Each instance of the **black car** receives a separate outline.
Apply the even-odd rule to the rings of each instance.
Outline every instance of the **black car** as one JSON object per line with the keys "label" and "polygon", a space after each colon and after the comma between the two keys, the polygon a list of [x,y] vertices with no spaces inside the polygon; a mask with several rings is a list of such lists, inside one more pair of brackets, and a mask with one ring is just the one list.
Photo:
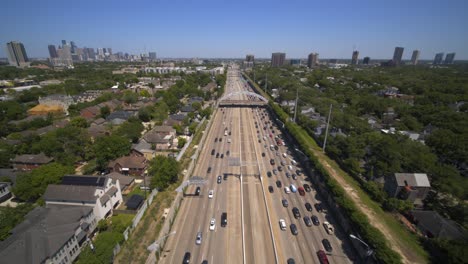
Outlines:
{"label": "black car", "polygon": [[319,203],[315,203],[314,206],[318,212],[322,212],[323,210],[322,205]]}
{"label": "black car", "polygon": [[287,264],[295,264],[295,260],[292,258],[290,258],[287,260]]}
{"label": "black car", "polygon": [[303,175],[301,174],[303,173],[299,170],[296,170],[296,174],[299,176]]}
{"label": "black car", "polygon": [[293,214],[296,219],[300,217],[301,217],[301,215],[299,209],[296,207],[295,206],[292,210]]}
{"label": "black car", "polygon": [[270,193],[273,193],[274,191],[273,187],[271,186],[268,187]]}
{"label": "black car", "polygon": [[308,201],[307,203],[306,201],[305,206],[307,210],[307,211],[311,212],[313,209],[310,203]]}
{"label": "black car", "polygon": [[230,151],[229,150],[226,152],[226,156],[229,156],[230,155]]}
{"label": "black car", "polygon": [[219,142],[222,142],[222,137],[220,137],[219,140]]}
{"label": "black car", "polygon": [[277,180],[276,183],[277,187],[280,188],[282,187],[282,184],[280,180]]}
{"label": "black car", "polygon": [[212,169],[213,168],[209,167],[208,166],[207,173],[210,173]]}
{"label": "black car", "polygon": [[268,170],[267,175],[268,177],[272,177],[272,173],[269,171]]}
{"label": "black car", "polygon": [[181,263],[186,264],[190,263],[191,254],[190,252],[186,252],[184,256],[183,261],[183,262]]}
{"label": "black car", "polygon": [[317,216],[313,215],[312,214],[311,218],[314,225],[319,226],[320,224],[320,222]]}
{"label": "black car", "polygon": [[263,151],[262,153],[262,157],[265,157],[265,153]]}
{"label": "black car", "polygon": [[214,141],[215,143],[218,142],[218,138],[216,137]]}
{"label": "black car", "polygon": [[215,153],[215,149],[212,149],[211,154],[212,155],[216,154]]}
{"label": "black car", "polygon": [[288,207],[288,201],[286,199],[282,199],[282,204],[284,207]]}
{"label": "black car", "polygon": [[227,225],[227,214],[228,213],[224,212],[221,214],[221,225],[222,227],[226,227]]}
{"label": "black car", "polygon": [[333,248],[332,248],[331,244],[328,239],[324,239],[323,238],[322,243],[326,251],[331,252],[332,252]]}
{"label": "black car", "polygon": [[221,177],[222,179],[221,175],[217,177],[217,183],[220,184],[221,182]]}
{"label": "black car", "polygon": [[291,224],[290,226],[291,232],[293,235],[298,235],[298,231],[296,225],[295,224]]}
{"label": "black car", "polygon": [[304,223],[307,224],[305,225],[309,227],[312,226],[312,222],[309,216],[305,216],[303,217]]}
{"label": "black car", "polygon": [[293,179],[296,180],[297,180],[297,175],[293,173],[292,176]]}
{"label": "black car", "polygon": [[274,159],[270,159],[270,163],[271,165],[275,165],[275,163]]}
{"label": "black car", "polygon": [[258,139],[258,143],[261,143],[261,141],[262,140]]}
{"label": "black car", "polygon": [[216,158],[219,158],[220,154],[218,152],[216,155]]}
{"label": "black car", "polygon": [[286,172],[285,174],[287,178],[290,178],[291,176],[289,172]]}
{"label": "black car", "polygon": [[200,187],[197,187],[195,191],[195,195],[198,195],[196,196],[200,195],[201,189]]}
{"label": "black car", "polygon": [[224,154],[221,154],[220,157],[221,159],[224,158]]}
{"label": "black car", "polygon": [[228,176],[227,174],[224,174],[224,180],[227,180]]}
{"label": "black car", "polygon": [[280,166],[276,167],[278,168],[278,171],[282,171],[282,167]]}
{"label": "black car", "polygon": [[231,135],[231,131],[229,131],[228,135]]}
{"label": "black car", "polygon": [[280,148],[278,146],[274,146],[274,149],[277,150]]}
{"label": "black car", "polygon": [[307,184],[304,184],[304,188],[306,192],[310,192],[311,191],[311,187]]}

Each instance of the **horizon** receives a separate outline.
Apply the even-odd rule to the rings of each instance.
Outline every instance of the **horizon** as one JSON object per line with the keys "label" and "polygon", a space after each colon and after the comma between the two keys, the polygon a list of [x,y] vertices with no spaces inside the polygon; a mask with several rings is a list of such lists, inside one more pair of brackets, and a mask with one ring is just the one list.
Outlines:
{"label": "horizon", "polygon": [[46,4],[28,0],[20,0],[3,4],[5,11],[5,21],[14,26],[0,27],[0,57],[6,57],[6,42],[18,41],[24,44],[29,58],[48,58],[48,44],[59,46],[62,39],[75,42],[78,47],[103,48],[112,48],[113,53],[122,52],[132,54],[155,52],[159,58],[242,58],[251,53],[257,58],[271,58],[272,52],[285,52],[288,58],[303,58],[315,51],[324,58],[350,59],[354,49],[359,51],[359,61],[368,56],[372,60],[391,60],[395,46],[404,47],[403,60],[409,60],[413,50],[420,50],[420,60],[432,60],[437,52],[456,53],[455,60],[468,60],[468,37],[463,27],[468,23],[468,18],[464,14],[466,6],[464,1],[459,0],[448,3],[439,0],[406,2],[402,0],[381,3],[365,0],[351,3],[341,0],[330,3],[311,3],[301,0],[293,4],[286,4],[279,1],[266,1],[223,3],[212,0],[194,3],[186,3],[181,0],[157,3],[143,1],[130,5],[117,1],[105,1],[101,2],[81,1],[73,5],[73,13],[70,6],[60,1],[50,1]]}

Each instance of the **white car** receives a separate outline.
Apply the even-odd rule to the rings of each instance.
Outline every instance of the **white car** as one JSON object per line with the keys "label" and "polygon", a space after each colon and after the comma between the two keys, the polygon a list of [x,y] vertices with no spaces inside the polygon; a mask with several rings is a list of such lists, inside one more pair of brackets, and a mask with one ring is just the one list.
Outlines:
{"label": "white car", "polygon": [[285,186],[284,189],[285,193],[288,194],[291,192],[289,187],[287,186]]}
{"label": "white car", "polygon": [[210,222],[210,227],[208,228],[212,231],[214,231],[216,227],[215,220],[215,218],[212,218]]}
{"label": "white car", "polygon": [[287,158],[285,157],[287,157],[287,153],[283,153],[283,157]]}
{"label": "white car", "polygon": [[214,195],[214,191],[212,190],[210,190],[208,196],[209,199],[212,199]]}
{"label": "white car", "polygon": [[286,224],[286,223],[284,219],[280,219],[279,221],[280,229],[282,230],[286,230],[287,225]]}
{"label": "white car", "polygon": [[331,235],[334,234],[334,230],[333,226],[328,222],[326,220],[323,224],[324,227],[327,233]]}
{"label": "white car", "polygon": [[293,170],[293,167],[290,165],[289,165],[286,167],[290,170]]}

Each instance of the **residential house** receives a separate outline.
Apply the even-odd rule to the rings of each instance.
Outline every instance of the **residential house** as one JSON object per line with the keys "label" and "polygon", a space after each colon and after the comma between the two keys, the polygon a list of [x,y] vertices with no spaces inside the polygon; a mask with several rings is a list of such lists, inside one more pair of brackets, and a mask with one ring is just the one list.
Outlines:
{"label": "residential house", "polygon": [[441,215],[434,211],[416,210],[412,210],[410,213],[410,217],[412,221],[416,226],[426,237],[431,238],[439,238],[452,240],[463,239],[467,239],[467,234],[466,230],[454,221],[445,218],[441,216]]}
{"label": "residential house", "polygon": [[1,203],[7,200],[12,197],[11,190],[10,192],[11,184],[8,182],[0,182],[0,203]]}
{"label": "residential house", "polygon": [[13,159],[11,161],[12,165],[15,170],[19,170],[28,171],[49,163],[54,159],[49,157],[48,157],[43,153],[39,153],[41,154],[30,154],[18,155]]}
{"label": "residential house", "polygon": [[409,200],[414,203],[415,206],[421,206],[424,204],[422,202],[426,197],[431,188],[429,180],[427,174],[423,173],[395,173],[395,174],[385,179],[385,183],[384,188],[390,197],[393,197],[405,200]]}
{"label": "residential house", "polygon": [[53,264],[71,264],[77,258],[81,251],[81,247],[88,237],[94,230],[97,225],[97,220],[93,212],[92,207],[82,206],[53,206],[49,207],[37,207],[27,214],[22,222],[12,229],[8,238],[0,243],[0,262],[4,263],[27,264],[40,264],[44,263]]}
{"label": "residential house", "polygon": [[191,97],[188,102],[189,105],[191,105],[196,102],[201,103],[199,104],[203,104],[203,100],[204,101],[202,97]]}
{"label": "residential house", "polygon": [[51,114],[54,115],[60,115],[67,112],[65,110],[62,105],[47,105],[39,104],[35,106],[27,111],[29,116],[38,116]]}
{"label": "residential house", "polygon": [[100,125],[91,124],[91,126],[87,128],[87,131],[93,141],[97,138],[101,136],[106,135],[110,133],[106,127],[106,126],[102,124]]}
{"label": "residential house", "polygon": [[207,92],[211,92],[215,90],[216,90],[217,86],[216,82],[211,82],[209,83],[205,86],[201,88],[202,91]]}
{"label": "residential house", "polygon": [[176,130],[173,128],[169,126],[155,126],[152,130],[148,132],[143,136],[143,140],[148,143],[152,145],[154,145],[156,150],[166,150],[172,147],[173,146],[173,142],[176,137]]}
{"label": "residential house", "polygon": [[121,173],[125,175],[142,176],[145,172],[147,167],[147,161],[145,157],[141,156],[125,156],[116,159],[112,161],[110,161],[107,168],[109,172],[117,172]]}
{"label": "residential house", "polygon": [[96,106],[92,106],[85,108],[80,111],[80,116],[85,118],[88,119],[93,119],[100,115],[100,107]]}
{"label": "residential house", "polygon": [[184,105],[186,106],[182,106],[180,110],[180,114],[182,114],[187,115],[187,114],[195,111],[195,109],[190,105]]}
{"label": "residential house", "polygon": [[186,116],[182,114],[171,114],[173,115],[169,115],[168,119],[167,119],[164,121],[164,125],[168,126],[181,125],[182,125],[184,120],[185,120]]}
{"label": "residential house", "polygon": [[134,116],[135,113],[134,113],[127,111],[115,111],[117,112],[113,112],[105,119],[114,125],[119,125],[123,123],[129,119],[130,117]]}
{"label": "residential house", "polygon": [[83,206],[87,206],[92,208],[97,221],[105,218],[113,213],[113,209],[117,208],[121,204],[123,200],[119,181],[105,176],[66,175],[62,179],[62,184],[49,184],[43,197],[47,207],[54,205]]}
{"label": "residential house", "polygon": [[127,176],[117,172],[114,172],[104,175],[112,179],[114,184],[115,184],[118,180],[120,185],[122,193],[126,193],[125,192],[130,190],[131,186],[135,183],[135,178]]}
{"label": "residential house", "polygon": [[148,160],[150,160],[154,158],[155,156],[156,151],[155,151],[157,143],[153,145],[147,142],[143,139],[142,139],[136,144],[134,144],[133,143],[131,152],[132,151],[140,153],[140,155],[144,157]]}

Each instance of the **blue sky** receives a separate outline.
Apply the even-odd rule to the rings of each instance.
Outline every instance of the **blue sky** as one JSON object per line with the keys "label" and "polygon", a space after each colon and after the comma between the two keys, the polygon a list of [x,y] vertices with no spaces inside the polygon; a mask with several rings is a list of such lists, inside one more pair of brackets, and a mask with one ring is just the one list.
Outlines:
{"label": "blue sky", "polygon": [[109,1],[99,0],[60,1],[44,0],[9,0],[1,2],[2,22],[0,28],[0,57],[6,57],[5,43],[12,40],[23,42],[30,57],[48,57],[47,44],[59,45],[62,39],[74,41],[80,47],[110,47],[115,52],[141,53],[145,51],[156,51],[159,57],[243,57],[250,52],[257,57],[270,57],[272,52],[286,52],[287,58],[305,58],[310,52],[318,52],[321,58],[350,58],[354,47],[360,51],[360,58],[367,56],[377,59],[391,58],[395,46],[405,47],[404,59],[410,59],[412,50],[420,49],[422,59],[432,59],[436,52],[457,52],[456,59],[468,59],[468,0],[367,0],[317,0],[248,1],[198,0]]}

